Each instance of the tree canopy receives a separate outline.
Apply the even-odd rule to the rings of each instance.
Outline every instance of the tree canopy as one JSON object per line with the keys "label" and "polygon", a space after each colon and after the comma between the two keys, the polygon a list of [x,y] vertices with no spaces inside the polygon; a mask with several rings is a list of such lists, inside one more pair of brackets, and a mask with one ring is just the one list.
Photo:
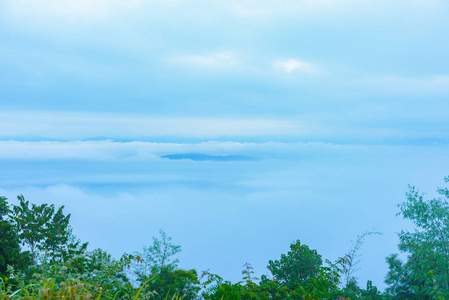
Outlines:
{"label": "tree canopy", "polygon": [[[449,194],[448,188],[437,188],[439,197],[425,200],[423,194],[413,186],[410,185],[406,201],[398,205],[400,210],[399,215],[412,222],[414,228],[412,231],[404,230],[399,233],[399,250],[406,255],[406,260],[402,261],[397,253],[390,255],[387,259],[389,270],[385,282],[391,286],[387,290],[398,299],[433,299],[439,296],[449,295]],[[445,182],[449,183],[449,177],[445,177]]]}

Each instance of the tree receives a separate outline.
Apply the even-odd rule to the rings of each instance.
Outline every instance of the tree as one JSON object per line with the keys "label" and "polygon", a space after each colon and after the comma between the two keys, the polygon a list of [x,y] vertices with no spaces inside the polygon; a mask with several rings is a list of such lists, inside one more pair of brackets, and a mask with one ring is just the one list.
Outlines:
{"label": "tree", "polygon": [[[386,283],[390,285],[387,291],[398,299],[435,299],[439,296],[449,296],[449,192],[448,188],[437,188],[439,197],[424,201],[424,196],[414,186],[410,186],[407,195],[407,200],[397,206],[401,211],[397,214],[411,221],[414,227],[413,231],[402,230],[399,234],[399,250],[407,256],[404,263],[396,253],[386,258],[389,266],[389,271],[386,277]],[[445,182],[449,183],[449,177],[445,177]]]}
{"label": "tree", "polygon": [[[269,261],[267,268],[269,269],[273,276],[275,281],[277,281],[280,285],[289,289],[294,290],[301,286],[309,285],[311,278],[317,276],[323,261],[321,257],[316,250],[312,250],[306,245],[301,244],[300,240],[298,240],[290,245],[290,251],[286,254],[281,254],[281,260]],[[261,279],[267,278],[265,276]]]}
{"label": "tree", "polygon": [[153,245],[149,247],[143,246],[143,253],[137,253],[135,254],[142,258],[142,262],[136,266],[136,274],[139,280],[140,281],[144,281],[148,278],[155,274],[159,273],[163,269],[175,269],[180,260],[173,258],[177,253],[181,252],[181,247],[177,245],[173,245],[171,242],[172,238],[167,236],[164,231],[160,230],[161,240],[153,236]]}
{"label": "tree", "polygon": [[290,251],[286,254],[282,254],[280,260],[270,261],[267,267],[270,271],[273,277],[271,280],[267,276],[263,275],[260,282],[261,299],[274,299],[278,300],[295,299],[335,299],[339,297],[341,278],[345,261],[342,257],[334,263],[327,260],[324,266],[321,256],[316,251],[311,249],[298,240],[290,245]]}
{"label": "tree", "polygon": [[372,281],[368,280],[365,290],[359,287],[357,283],[356,278],[352,277],[342,290],[338,292],[338,296],[340,296],[340,299],[345,299],[376,300],[391,299],[388,296],[382,293],[378,290],[376,286],[373,286]]}
{"label": "tree", "polygon": [[71,232],[69,224],[70,214],[66,215],[63,214],[64,205],[56,210],[54,205],[42,204],[43,205],[30,204],[22,195],[18,195],[19,205],[13,207],[12,216],[20,240],[23,245],[28,247],[31,253],[32,266],[34,265],[39,254],[46,252],[50,254],[55,258],[61,258],[65,253]]}
{"label": "tree", "polygon": [[6,275],[8,265],[17,268],[21,269],[27,264],[28,260],[26,254],[21,252],[20,243],[18,234],[9,218],[11,211],[7,202],[7,198],[3,197],[0,197],[0,274],[2,277]]}
{"label": "tree", "polygon": [[[259,279],[254,276],[253,267],[248,262],[243,265],[242,277],[243,280],[233,284],[229,281],[225,281],[219,276],[208,271],[204,271],[201,277],[206,279],[202,284],[205,288],[203,292],[203,299],[214,300],[229,300],[252,299],[256,300],[261,299],[284,299],[277,297],[272,297],[271,293],[278,294],[273,290],[273,286],[269,286],[268,284],[259,286],[255,281]],[[274,289],[279,289],[279,285],[275,285]]]}
{"label": "tree", "polygon": [[[160,300],[167,299],[178,299],[178,297],[187,300],[196,299],[200,288],[199,284],[200,284],[196,270],[170,269],[172,268],[163,267],[152,280],[151,280],[145,284],[144,289],[147,295],[151,295],[150,299]],[[149,280],[151,277],[146,280]]]}
{"label": "tree", "polygon": [[153,245],[149,247],[143,247],[144,252],[135,254],[143,259],[137,264],[135,273],[139,282],[142,284],[146,282],[151,278],[155,277],[145,285],[144,290],[147,295],[151,295],[151,299],[171,299],[176,296],[181,297],[186,300],[195,299],[200,289],[198,277],[196,270],[183,270],[177,268],[179,260],[173,257],[181,251],[181,246],[171,244],[172,238],[167,236],[162,230],[159,231],[161,239],[153,237]]}

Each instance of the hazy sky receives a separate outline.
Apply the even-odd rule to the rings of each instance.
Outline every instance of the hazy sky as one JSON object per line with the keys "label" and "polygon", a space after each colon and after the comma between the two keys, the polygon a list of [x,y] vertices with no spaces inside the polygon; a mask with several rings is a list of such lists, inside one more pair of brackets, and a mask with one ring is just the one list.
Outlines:
{"label": "hazy sky", "polygon": [[[265,273],[266,263],[286,252],[291,241],[299,239],[331,260],[344,255],[357,235],[374,228],[385,235],[369,238],[362,253],[361,286],[369,279],[382,288],[386,271],[385,256],[397,250],[397,232],[408,225],[394,215],[410,183],[431,194],[449,172],[449,2],[442,0],[207,0],[0,0],[0,194],[13,200],[20,193],[32,202],[48,202],[66,206],[71,215],[76,234],[94,247],[101,247],[116,255],[141,250],[162,227],[182,248],[181,267],[212,271],[234,281],[239,280],[242,264],[251,262],[259,276]],[[172,160],[160,156],[189,153],[209,154],[208,160]]]}

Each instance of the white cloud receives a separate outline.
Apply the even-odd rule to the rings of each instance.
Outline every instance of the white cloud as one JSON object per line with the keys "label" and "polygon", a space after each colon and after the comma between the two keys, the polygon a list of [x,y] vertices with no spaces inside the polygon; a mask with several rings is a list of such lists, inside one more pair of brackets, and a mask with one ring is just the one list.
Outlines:
{"label": "white cloud", "polygon": [[298,121],[270,119],[215,118],[147,117],[136,115],[77,113],[62,112],[58,113],[38,112],[15,112],[1,111],[0,116],[0,136],[7,137],[28,136],[57,139],[83,139],[102,136],[131,139],[138,138],[168,136],[185,137],[214,138],[228,136],[240,137],[251,136],[289,136],[313,132],[312,125]]}
{"label": "white cloud", "polygon": [[194,67],[207,68],[231,68],[237,66],[237,61],[235,57],[232,53],[226,52],[218,52],[216,53],[207,54],[199,55],[185,55],[177,56],[171,59],[174,64],[178,64],[189,65]]}
{"label": "white cloud", "polygon": [[286,59],[284,60],[278,60],[273,63],[273,67],[281,70],[288,73],[296,72],[313,74],[318,72],[318,71],[317,67],[310,63],[296,59]]}
{"label": "white cloud", "polygon": [[[161,156],[169,154],[200,153],[212,155],[242,155],[266,159],[297,159],[314,160],[315,158],[324,159],[339,157],[341,159],[355,160],[354,153],[362,153],[381,159],[384,152],[399,154],[411,146],[360,145],[324,143],[320,142],[293,142],[289,143],[277,142],[254,143],[248,142],[224,142],[214,141],[195,143],[178,143],[134,142],[116,142],[108,140],[101,141],[71,141],[67,142],[57,141],[41,141],[37,142],[23,141],[0,141],[0,160],[58,160],[62,161],[73,160],[83,160],[100,162],[104,161],[113,162],[124,162],[132,164],[138,164],[143,162],[160,163],[167,162]],[[412,146],[414,150],[425,149],[427,147]],[[441,146],[441,148],[443,152],[447,150],[447,146]]]}
{"label": "white cloud", "polygon": [[7,141],[0,142],[1,147],[0,154],[0,159],[57,159],[55,160],[65,159],[108,160],[132,160],[137,158],[141,160],[153,160],[158,159],[160,157],[145,150],[149,147],[143,147],[142,143],[137,142],[129,143],[115,143],[108,141],[65,142],[29,142]]}
{"label": "white cloud", "polygon": [[[394,139],[438,138],[445,139],[449,136],[446,130],[437,127],[418,130],[414,127],[407,127],[396,125],[388,126],[378,122],[383,119],[376,114],[371,117],[364,108],[351,110],[353,116],[348,119],[347,114],[324,113],[303,115],[298,119],[227,118],[147,117],[140,115],[104,113],[30,112],[4,111],[0,112],[0,139],[43,141],[47,140],[72,141],[88,140],[93,141],[110,139],[142,141],[146,141],[162,137],[175,139],[186,138],[193,140],[200,140],[228,139],[239,140],[253,138],[264,141],[275,139],[327,141],[343,141],[374,142],[385,139]],[[419,122],[426,122],[426,115],[413,117],[413,123]],[[410,113],[408,113],[403,122],[410,120]],[[126,154],[122,157],[130,157],[135,154]],[[95,148],[99,144],[90,144]],[[445,120],[441,115],[437,118]],[[387,114],[386,121],[390,118]],[[436,116],[432,115],[433,121]]]}

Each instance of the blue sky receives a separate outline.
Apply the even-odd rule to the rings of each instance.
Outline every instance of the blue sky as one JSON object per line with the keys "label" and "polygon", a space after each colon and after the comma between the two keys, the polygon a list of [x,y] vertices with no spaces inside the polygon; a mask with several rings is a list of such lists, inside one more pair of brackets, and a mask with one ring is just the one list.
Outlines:
{"label": "blue sky", "polygon": [[[396,232],[407,225],[394,215],[410,182],[431,194],[448,173],[449,127],[449,4],[442,0],[385,1],[355,0],[257,0],[222,1],[180,0],[151,1],[131,0],[0,0],[0,194],[12,199],[20,192],[31,201],[64,204],[73,215],[75,233],[92,244],[109,250],[115,255],[138,250],[162,229],[183,247],[181,266],[208,269],[232,280],[239,280],[241,267],[247,261],[253,263],[258,274],[264,274],[268,260],[278,258],[293,240],[300,239],[330,259],[343,255],[357,235],[374,228],[385,235],[367,240],[360,273],[361,285],[369,278],[381,287],[386,268],[384,257],[396,250]],[[200,153],[215,158],[225,155],[250,157],[255,159],[218,161],[170,160],[161,155]]]}

